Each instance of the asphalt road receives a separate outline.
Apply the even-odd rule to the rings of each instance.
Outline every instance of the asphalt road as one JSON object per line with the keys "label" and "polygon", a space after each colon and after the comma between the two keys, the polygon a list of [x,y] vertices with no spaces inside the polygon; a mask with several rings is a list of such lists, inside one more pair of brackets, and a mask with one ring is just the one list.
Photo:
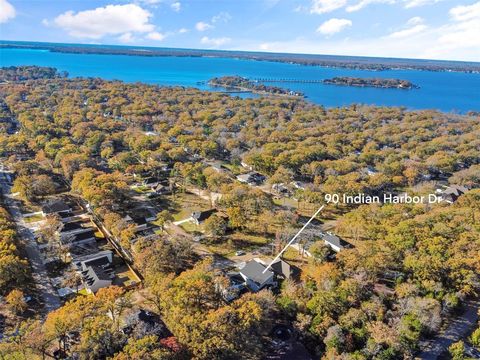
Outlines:
{"label": "asphalt road", "polygon": [[434,338],[422,345],[423,351],[416,357],[423,360],[435,360],[444,352],[448,350],[449,346],[458,341],[465,338],[469,333],[477,324],[479,317],[478,312],[480,309],[480,300],[468,300],[465,305],[465,310],[463,314],[451,320],[447,328]]}
{"label": "asphalt road", "polygon": [[[27,255],[32,271],[32,276],[35,283],[38,293],[41,297],[45,313],[47,313],[60,307],[62,304],[56,290],[51,283],[42,260],[42,255],[37,243],[32,232],[26,225],[16,201],[6,196],[6,204],[15,221],[20,239]],[[0,190],[5,194],[10,194],[10,187],[6,180],[4,174],[0,171]]]}

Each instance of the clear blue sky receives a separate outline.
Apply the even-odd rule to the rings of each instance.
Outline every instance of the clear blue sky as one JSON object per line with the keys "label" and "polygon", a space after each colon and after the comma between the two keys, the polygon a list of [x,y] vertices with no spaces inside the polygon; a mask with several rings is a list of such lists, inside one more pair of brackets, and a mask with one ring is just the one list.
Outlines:
{"label": "clear blue sky", "polygon": [[145,46],[290,52],[329,54],[443,59],[480,61],[480,1],[456,0],[139,0],[135,1],[59,0],[0,0],[0,39],[11,40],[138,45]]}

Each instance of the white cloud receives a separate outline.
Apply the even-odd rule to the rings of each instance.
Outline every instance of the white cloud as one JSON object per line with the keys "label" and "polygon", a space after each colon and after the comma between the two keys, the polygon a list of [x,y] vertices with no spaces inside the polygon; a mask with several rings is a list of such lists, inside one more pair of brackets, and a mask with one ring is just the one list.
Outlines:
{"label": "white cloud", "polygon": [[15,18],[16,14],[15,8],[6,0],[0,0],[0,23],[5,23],[14,18]]}
{"label": "white cloud", "polygon": [[462,6],[458,6],[451,9],[450,10],[449,12],[453,19],[459,21],[466,21],[478,19],[480,18],[480,2],[478,2],[471,5]]}
{"label": "white cloud", "polygon": [[352,21],[347,19],[343,19],[333,18],[332,19],[325,21],[323,24],[318,27],[317,32],[318,32],[325,35],[331,35],[339,32],[343,30],[348,27],[352,26]]}
{"label": "white cloud", "polygon": [[205,45],[208,45],[214,47],[219,47],[228,43],[232,40],[231,39],[227,37],[215,38],[210,38],[206,36],[201,38],[201,43]]}
{"label": "white cloud", "polygon": [[222,22],[226,23],[227,22],[232,18],[230,14],[227,12],[221,12],[215,16],[212,17],[211,22],[214,23]]}
{"label": "white cloud", "polygon": [[422,24],[424,23],[424,19],[418,16],[410,18],[407,22],[407,25],[415,25]]}
{"label": "white cloud", "polygon": [[181,10],[181,3],[177,1],[177,2],[172,3],[170,6],[173,11],[178,12]]}
{"label": "white cloud", "polygon": [[202,32],[210,29],[214,28],[214,26],[208,23],[201,21],[196,23],[195,27],[197,30]]}
{"label": "white cloud", "polygon": [[163,34],[156,31],[152,32],[151,32],[146,35],[146,38],[151,40],[160,41],[164,40],[167,36],[166,34]]}
{"label": "white cloud", "polygon": [[295,8],[294,11],[301,12],[308,10],[312,14],[322,14],[334,11],[343,8],[348,12],[353,12],[358,11],[372,4],[395,4],[403,2],[405,8],[412,8],[437,3],[445,0],[355,0],[357,1],[349,0],[311,0],[311,5],[309,9],[301,5]]}
{"label": "white cloud", "polygon": [[412,36],[420,33],[425,30],[428,26],[421,24],[423,25],[416,25],[412,27],[406,29],[391,33],[389,36],[391,38],[404,38]]}
{"label": "white cloud", "polygon": [[183,34],[188,32],[189,30],[185,28],[182,28],[178,30],[178,33]]}
{"label": "white cloud", "polygon": [[229,21],[231,19],[231,15],[227,12],[220,12],[220,13],[216,15],[211,18],[210,23],[209,22],[201,21],[197,22],[195,26],[196,30],[201,32],[212,29],[216,26],[212,25],[218,23],[222,22],[225,23]]}
{"label": "white cloud", "polygon": [[394,4],[396,0],[362,0],[353,5],[347,6],[346,11],[349,12],[353,12],[358,11],[371,4],[379,3],[390,4]]}
{"label": "white cloud", "polygon": [[[326,39],[310,39],[306,37],[300,37],[286,41],[270,42],[262,42],[246,44],[231,50],[257,50],[277,52],[323,54],[341,55],[390,57],[428,59],[456,60],[463,61],[480,61],[480,9],[480,0],[472,4],[457,6],[450,9],[450,18],[445,20],[443,25],[426,27],[425,21],[420,17],[413,17],[405,23],[405,27],[391,34],[381,37],[371,37],[339,39],[332,40]],[[418,26],[425,27],[419,31]]]}
{"label": "white cloud", "polygon": [[341,8],[347,4],[347,0],[312,0],[312,4],[310,9],[310,13],[315,14],[321,14],[330,12],[338,9]]}
{"label": "white cloud", "polygon": [[113,35],[138,32],[140,33],[149,32],[154,30],[154,25],[150,24],[149,21],[152,15],[150,12],[135,4],[127,4],[123,5],[109,5],[91,10],[80,11],[76,13],[72,11],[68,11],[58,16],[54,19],[54,23],[68,32],[70,36],[82,38],[98,39],[106,35]]}
{"label": "white cloud", "polygon": [[118,37],[118,40],[124,43],[131,43],[135,41],[135,39],[132,34],[133,33],[127,32]]}
{"label": "white cloud", "polygon": [[405,3],[405,8],[413,8],[428,5],[432,4],[437,3],[444,0],[403,0]]}
{"label": "white cloud", "polygon": [[427,29],[427,27],[424,23],[424,20],[420,17],[413,17],[407,21],[406,26],[404,29],[394,32],[388,35],[389,38],[395,38],[395,39],[408,37],[421,33],[425,30]]}
{"label": "white cloud", "polygon": [[480,1],[469,5],[463,5],[454,7],[449,11],[452,21],[438,29],[439,36],[433,47],[428,49],[427,55],[434,57],[442,57],[454,55],[462,53],[468,54],[473,61],[480,61]]}

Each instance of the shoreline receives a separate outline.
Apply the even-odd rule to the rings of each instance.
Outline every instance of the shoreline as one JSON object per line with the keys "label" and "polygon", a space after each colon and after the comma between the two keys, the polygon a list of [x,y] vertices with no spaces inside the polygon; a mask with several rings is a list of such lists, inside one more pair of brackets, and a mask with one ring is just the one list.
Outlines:
{"label": "shoreline", "polygon": [[[396,62],[386,61],[382,62],[380,58],[357,57],[351,58],[345,56],[306,54],[289,54],[240,51],[183,49],[153,48],[147,49],[132,47],[114,47],[103,45],[94,46],[90,45],[37,43],[33,44],[11,43],[0,40],[0,49],[24,49],[39,50],[69,54],[98,55],[114,55],[156,57],[191,57],[218,58],[275,62],[305,66],[317,66],[325,68],[338,68],[342,69],[376,71],[401,70],[444,72],[454,72],[476,74],[480,74],[480,64],[464,65],[455,61],[435,60],[429,60],[436,63],[422,64],[428,60],[400,59]],[[327,57],[338,57],[338,59],[331,59]],[[439,64],[443,62],[452,64]]]}

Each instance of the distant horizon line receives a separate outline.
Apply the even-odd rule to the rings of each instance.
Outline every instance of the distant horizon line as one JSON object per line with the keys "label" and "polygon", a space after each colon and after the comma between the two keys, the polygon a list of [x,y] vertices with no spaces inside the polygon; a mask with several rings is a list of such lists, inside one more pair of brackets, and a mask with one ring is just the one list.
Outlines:
{"label": "distant horizon line", "polygon": [[59,45],[97,47],[111,47],[137,49],[165,49],[177,51],[189,51],[219,53],[236,53],[255,54],[278,55],[300,56],[319,57],[334,57],[353,58],[376,59],[411,61],[433,62],[440,63],[453,63],[474,64],[479,65],[480,61],[437,59],[416,58],[398,57],[387,57],[367,55],[353,55],[331,54],[304,53],[290,52],[277,52],[257,50],[243,50],[221,49],[184,48],[180,47],[176,47],[141,45],[102,44],[67,42],[64,43],[58,42],[24,40],[10,40],[0,39],[0,45],[9,43],[30,44],[44,44],[52,46]]}

